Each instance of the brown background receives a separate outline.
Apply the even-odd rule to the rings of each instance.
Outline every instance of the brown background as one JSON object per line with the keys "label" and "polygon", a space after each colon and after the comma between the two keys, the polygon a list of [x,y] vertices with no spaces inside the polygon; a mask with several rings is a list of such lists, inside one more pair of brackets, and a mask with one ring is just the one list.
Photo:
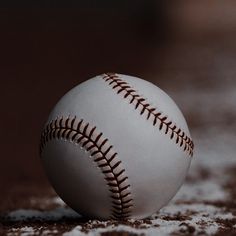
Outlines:
{"label": "brown background", "polygon": [[156,35],[156,24],[160,24],[162,17],[156,17],[151,7],[155,5],[153,0],[149,4],[139,1],[137,8],[133,8],[131,2],[109,5],[106,1],[102,1],[98,4],[78,4],[73,7],[69,4],[64,8],[60,7],[38,7],[34,6],[17,8],[9,7],[0,9],[1,38],[0,43],[1,51],[0,55],[1,89],[1,161],[0,170],[1,176],[0,181],[1,197],[5,200],[10,196],[16,198],[23,184],[23,189],[41,185],[47,185],[41,166],[38,153],[38,146],[41,129],[50,111],[58,99],[67,91],[82,81],[106,71],[113,71],[131,74],[142,75],[149,66],[153,52],[153,46],[156,46],[155,40],[159,40],[163,35]]}
{"label": "brown background", "polygon": [[[220,85],[225,83],[234,84],[233,76],[223,78],[219,76],[218,59],[224,55],[231,57],[231,64],[226,67],[231,69],[235,67],[236,40],[236,3],[232,1],[173,1],[133,1],[129,0],[112,5],[107,1],[72,4],[64,7],[62,3],[55,6],[48,4],[43,7],[36,3],[12,7],[8,3],[0,9],[0,78],[1,97],[0,101],[1,113],[0,129],[1,133],[1,154],[0,177],[1,208],[5,210],[15,207],[15,201],[26,197],[31,194],[42,194],[49,186],[41,166],[38,153],[38,146],[41,129],[50,111],[60,97],[75,85],[95,75],[109,71],[139,76],[155,83],[168,92],[180,89],[187,89],[190,84],[194,87],[203,89]],[[193,111],[185,115],[192,129],[206,125],[206,121],[195,119],[195,115]],[[231,117],[230,122],[236,120]]]}

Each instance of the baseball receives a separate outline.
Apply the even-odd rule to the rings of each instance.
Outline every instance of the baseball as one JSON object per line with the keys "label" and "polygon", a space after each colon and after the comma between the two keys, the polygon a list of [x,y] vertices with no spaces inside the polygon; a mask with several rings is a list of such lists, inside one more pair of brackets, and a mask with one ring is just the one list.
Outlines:
{"label": "baseball", "polygon": [[185,120],[180,110],[171,98],[159,88],[153,84],[142,79],[126,75],[111,73],[107,73],[88,80],[75,87],[61,98],[52,111],[42,132],[40,144],[40,153],[43,165],[50,182],[60,197],[72,208],[80,214],[91,218],[104,219],[124,219],[128,218],[141,219],[149,216],[168,203],[176,193],[182,184],[189,168],[193,153],[194,146]]}

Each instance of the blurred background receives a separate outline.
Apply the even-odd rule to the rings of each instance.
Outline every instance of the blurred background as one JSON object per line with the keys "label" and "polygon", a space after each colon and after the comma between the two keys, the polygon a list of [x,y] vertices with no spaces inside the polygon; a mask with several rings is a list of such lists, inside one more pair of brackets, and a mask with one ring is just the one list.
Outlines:
{"label": "blurred background", "polygon": [[[66,2],[58,1],[54,3],[50,2],[25,1],[17,3],[10,1],[0,4],[0,28],[1,32],[0,43],[0,94],[1,120],[0,124],[1,136],[0,194],[1,206],[0,210],[4,211],[18,207],[27,207],[27,200],[29,196],[49,195],[53,193],[41,167],[38,151],[40,133],[50,111],[61,96],[77,84],[98,74],[110,71],[138,76],[154,83],[167,92],[175,100],[186,116],[193,137],[196,141],[196,158],[198,158],[198,146],[203,147],[211,153],[217,153],[235,164],[235,125],[236,111],[235,107],[236,91],[236,1],[184,0],[175,1],[159,0],[141,0],[111,1],[105,0],[95,1],[88,1]],[[209,157],[201,155],[203,160]],[[220,161],[213,158],[213,162]]]}

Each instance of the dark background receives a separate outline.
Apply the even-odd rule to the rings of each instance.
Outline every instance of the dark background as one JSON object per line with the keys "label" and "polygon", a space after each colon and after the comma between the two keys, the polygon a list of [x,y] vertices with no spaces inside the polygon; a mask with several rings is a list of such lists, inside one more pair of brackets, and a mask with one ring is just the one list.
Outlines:
{"label": "dark background", "polygon": [[42,127],[50,111],[58,99],[67,91],[82,81],[101,73],[108,71],[120,72],[130,74],[141,75],[147,70],[152,59],[156,42],[163,38],[163,29],[157,30],[157,25],[163,27],[162,16],[156,16],[154,11],[161,11],[156,9],[158,4],[162,9],[162,4],[151,0],[148,4],[144,1],[136,1],[134,9],[134,1],[125,1],[115,4],[110,4],[110,1],[80,1],[76,3],[70,2],[65,6],[60,2],[56,4],[49,3],[41,4],[26,2],[19,8],[15,2],[11,8],[9,3],[0,10],[0,18],[1,36],[0,40],[1,112],[1,161],[0,170],[1,176],[0,180],[1,196],[5,200],[10,196],[17,198],[21,194],[25,194],[25,188],[35,186],[36,191],[47,184],[41,166],[38,153],[39,138]]}
{"label": "dark background", "polygon": [[[0,13],[0,101],[1,113],[0,128],[1,148],[0,187],[1,209],[13,209],[16,201],[25,202],[21,200],[31,194],[43,194],[48,191],[49,185],[43,172],[38,153],[38,148],[40,133],[50,111],[61,96],[70,89],[79,83],[98,74],[110,71],[138,76],[153,82],[168,92],[181,90],[186,92],[189,87],[204,89],[234,83],[236,44],[236,3],[232,1],[183,1],[146,0],[134,1],[106,1],[70,1],[65,5],[64,1],[47,2],[35,1],[25,1],[17,3],[10,1],[1,4]],[[197,119],[194,110],[185,114],[191,129],[206,125],[208,121]],[[226,76],[219,67],[219,59],[223,56],[231,59],[225,68],[231,71],[230,76]],[[232,116],[229,122],[234,122]]]}

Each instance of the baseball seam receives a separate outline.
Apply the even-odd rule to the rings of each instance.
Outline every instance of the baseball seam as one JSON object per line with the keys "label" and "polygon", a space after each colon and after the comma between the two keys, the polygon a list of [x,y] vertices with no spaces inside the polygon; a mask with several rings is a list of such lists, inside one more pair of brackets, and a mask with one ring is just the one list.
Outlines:
{"label": "baseball seam", "polygon": [[128,182],[128,177],[126,176],[125,169],[121,167],[122,162],[117,158],[118,154],[113,150],[113,146],[109,144],[109,140],[103,137],[103,133],[97,131],[97,126],[92,126],[88,123],[87,123],[82,119],[77,119],[76,117],[70,118],[72,117],[61,117],[54,120],[47,124],[41,135],[40,148],[40,155],[48,142],[54,139],[61,139],[72,142],[76,144],[79,144],[81,148],[90,153],[90,157],[92,157],[94,161],[101,170],[103,174],[111,194],[112,204],[111,214],[110,218],[115,219],[122,219],[126,218],[130,216],[133,205],[133,200],[131,197],[130,185]]}
{"label": "baseball seam", "polygon": [[146,113],[146,120],[150,120],[152,116],[152,122],[153,126],[159,125],[159,131],[165,129],[164,133],[167,135],[169,133],[170,140],[175,140],[175,143],[181,147],[192,157],[193,155],[194,144],[190,137],[187,136],[184,131],[179,128],[165,115],[160,111],[156,108],[151,106],[152,105],[146,101],[148,100],[138,94],[138,92],[125,81],[117,74],[113,73],[106,73],[102,75],[102,79],[106,82],[111,86],[113,90],[115,90],[117,94],[123,94],[123,99],[130,99],[129,103],[135,107],[135,110],[140,109],[140,115],[144,116]]}

